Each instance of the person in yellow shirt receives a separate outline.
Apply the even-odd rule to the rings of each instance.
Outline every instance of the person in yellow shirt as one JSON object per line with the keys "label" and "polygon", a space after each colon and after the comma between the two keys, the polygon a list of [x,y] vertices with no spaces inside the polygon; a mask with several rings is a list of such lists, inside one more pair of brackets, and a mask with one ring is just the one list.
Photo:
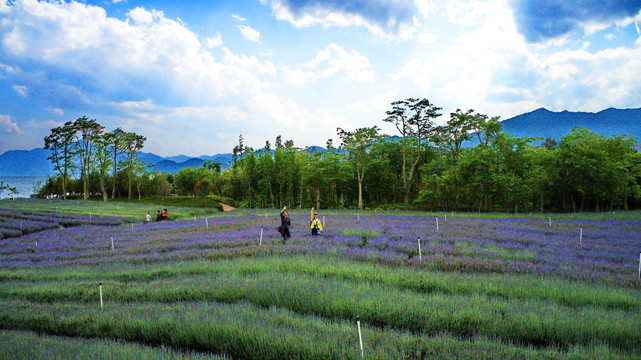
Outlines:
{"label": "person in yellow shirt", "polygon": [[311,212],[311,216],[310,227],[312,236],[316,236],[319,234],[319,230],[322,234],[322,224],[319,218],[318,217],[318,213],[316,212],[314,207],[312,207]]}

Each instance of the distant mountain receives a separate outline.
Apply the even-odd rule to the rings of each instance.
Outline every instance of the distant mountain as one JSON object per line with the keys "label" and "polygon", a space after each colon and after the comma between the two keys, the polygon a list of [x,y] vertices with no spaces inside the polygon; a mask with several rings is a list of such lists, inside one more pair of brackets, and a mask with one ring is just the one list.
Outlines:
{"label": "distant mountain", "polygon": [[641,143],[641,108],[635,109],[618,109],[610,108],[597,113],[564,111],[560,112],[553,112],[541,107],[540,109],[502,121],[503,129],[508,133],[521,137],[550,137],[559,140],[565,135],[571,132],[572,128],[578,126],[588,128],[593,132],[607,136],[626,134],[631,136]]}
{"label": "distant mountain", "polygon": [[41,148],[37,148],[32,150],[10,150],[0,155],[0,176],[32,176],[45,177],[54,174],[54,170],[51,162],[46,158],[50,156],[50,151]]}

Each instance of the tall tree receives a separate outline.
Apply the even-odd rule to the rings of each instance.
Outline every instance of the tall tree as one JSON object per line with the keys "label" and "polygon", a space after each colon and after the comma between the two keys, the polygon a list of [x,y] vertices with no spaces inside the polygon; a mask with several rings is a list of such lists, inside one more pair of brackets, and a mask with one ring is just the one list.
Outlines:
{"label": "tall tree", "polygon": [[360,209],[363,209],[363,198],[362,185],[365,174],[372,160],[369,151],[374,141],[376,141],[379,137],[378,131],[381,130],[376,126],[369,128],[359,128],[352,132],[346,131],[340,128],[337,128],[337,132],[341,140],[341,148],[345,150],[348,154],[348,159],[356,169],[358,185],[358,205]]}
{"label": "tall tree", "polygon": [[140,169],[140,161],[138,157],[140,151],[144,146],[144,142],[146,141],[146,137],[133,133],[125,133],[123,140],[123,148],[125,151],[126,159],[124,164],[126,167],[126,171],[128,178],[128,198],[132,199],[132,187],[134,178]]}
{"label": "tall tree", "polygon": [[75,168],[73,159],[77,151],[77,143],[75,140],[75,128],[72,122],[68,121],[62,126],[51,129],[51,134],[45,137],[44,141],[45,143],[44,148],[50,150],[51,154],[47,159],[52,161],[54,168],[60,175],[62,179],[62,191],[63,199],[66,199],[68,178]]}
{"label": "tall tree", "polygon": [[100,188],[104,203],[108,201],[108,193],[107,189],[106,176],[109,168],[111,164],[111,155],[110,142],[108,138],[109,133],[104,133],[95,140],[95,151],[94,158],[96,163],[100,178]]}
{"label": "tall tree", "polygon": [[85,200],[88,199],[89,193],[89,176],[92,165],[94,159],[93,154],[94,146],[104,130],[104,127],[98,123],[94,118],[90,120],[86,117],[80,117],[73,124],[78,145],[79,164],[81,168],[81,173],[83,181],[83,195]]}
{"label": "tall tree", "polygon": [[116,191],[117,173],[119,162],[117,157],[125,153],[124,143],[126,132],[119,128],[117,128],[111,132],[110,132],[105,135],[105,139],[108,145],[111,149],[112,160],[113,170],[113,179],[112,196],[112,200],[116,195]]}
{"label": "tall tree", "polygon": [[[404,190],[404,205],[409,204],[410,192],[412,186],[416,178],[416,171],[421,158],[421,152],[423,148],[423,141],[427,141],[434,131],[433,119],[441,115],[438,111],[442,109],[434,106],[426,99],[421,99],[407,98],[409,99],[393,102],[392,105],[392,110],[385,112],[388,116],[383,121],[393,124],[401,135],[402,145],[402,167],[401,174]],[[412,159],[408,159],[410,150]],[[408,161],[410,162],[409,171],[408,170]]]}

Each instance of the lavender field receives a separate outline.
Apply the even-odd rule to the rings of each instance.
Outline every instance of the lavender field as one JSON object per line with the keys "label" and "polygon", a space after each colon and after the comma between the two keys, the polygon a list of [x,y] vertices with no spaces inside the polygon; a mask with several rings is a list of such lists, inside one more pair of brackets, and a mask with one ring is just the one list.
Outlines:
{"label": "lavender field", "polygon": [[[269,359],[579,359],[640,359],[641,351],[641,281],[640,277],[641,221],[628,216],[573,219],[568,216],[479,217],[453,213],[372,212],[322,211],[323,236],[312,237],[308,230],[309,216],[306,211],[293,212],[292,238],[284,244],[276,230],[279,217],[275,210],[240,211],[151,224],[131,223],[126,216],[99,217],[0,207],[0,230],[7,234],[0,244],[0,343],[11,344],[0,348],[0,359],[19,352],[30,359],[28,348],[35,343],[63,347],[69,353],[86,354],[116,342],[118,349],[154,358]],[[360,348],[356,318],[361,318],[363,353]]]}

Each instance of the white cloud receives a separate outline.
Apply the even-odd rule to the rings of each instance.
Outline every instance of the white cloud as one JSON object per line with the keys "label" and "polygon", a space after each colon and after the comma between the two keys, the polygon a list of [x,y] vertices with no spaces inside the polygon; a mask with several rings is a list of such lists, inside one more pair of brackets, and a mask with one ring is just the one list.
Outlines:
{"label": "white cloud", "polygon": [[246,25],[239,25],[238,28],[245,39],[246,39],[253,42],[258,42],[260,39],[260,32]]}
{"label": "white cloud", "polygon": [[27,86],[21,85],[14,85],[13,88],[13,90],[19,94],[21,96],[25,98],[29,97],[28,96],[27,89],[28,91]]}
{"label": "white cloud", "polygon": [[238,21],[243,22],[247,21],[245,20],[247,19],[240,16],[237,14],[232,14],[232,18],[236,19]]}
{"label": "white cloud", "polygon": [[340,27],[364,27],[377,36],[384,38],[406,40],[413,38],[417,29],[420,25],[415,14],[427,15],[433,7],[425,0],[421,0],[418,4],[413,1],[377,1],[361,0],[348,2],[308,0],[302,1],[280,0],[271,0],[271,6],[276,19],[289,21],[293,26],[301,28],[319,25],[327,27],[333,26]]}
{"label": "white cloud", "polygon": [[22,134],[22,132],[16,123],[16,122],[13,121],[12,117],[8,115],[4,115],[0,114],[0,126],[4,127],[3,132],[8,133],[14,132],[18,134]]}
{"label": "white cloud", "polygon": [[222,35],[219,33],[217,33],[217,34],[211,37],[206,39],[206,44],[208,48],[212,48],[222,46],[223,44]]}
{"label": "white cloud", "polygon": [[375,74],[370,68],[370,63],[368,58],[353,50],[349,52],[345,51],[341,46],[332,43],[328,45],[326,49],[322,50],[317,54],[316,58],[306,63],[300,64],[295,70],[287,70],[288,81],[292,84],[300,85],[315,82],[320,79],[324,79],[332,77],[340,73],[346,75],[347,79],[358,82],[369,82],[374,79]]}
{"label": "white cloud", "polygon": [[48,108],[44,109],[54,114],[59,116],[63,116],[64,112],[62,109],[58,108]]}
{"label": "white cloud", "polygon": [[154,11],[150,12],[141,7],[136,7],[136,8],[128,12],[127,15],[135,24],[149,24],[153,22],[155,18],[158,19],[162,18],[164,16],[162,12]]}

